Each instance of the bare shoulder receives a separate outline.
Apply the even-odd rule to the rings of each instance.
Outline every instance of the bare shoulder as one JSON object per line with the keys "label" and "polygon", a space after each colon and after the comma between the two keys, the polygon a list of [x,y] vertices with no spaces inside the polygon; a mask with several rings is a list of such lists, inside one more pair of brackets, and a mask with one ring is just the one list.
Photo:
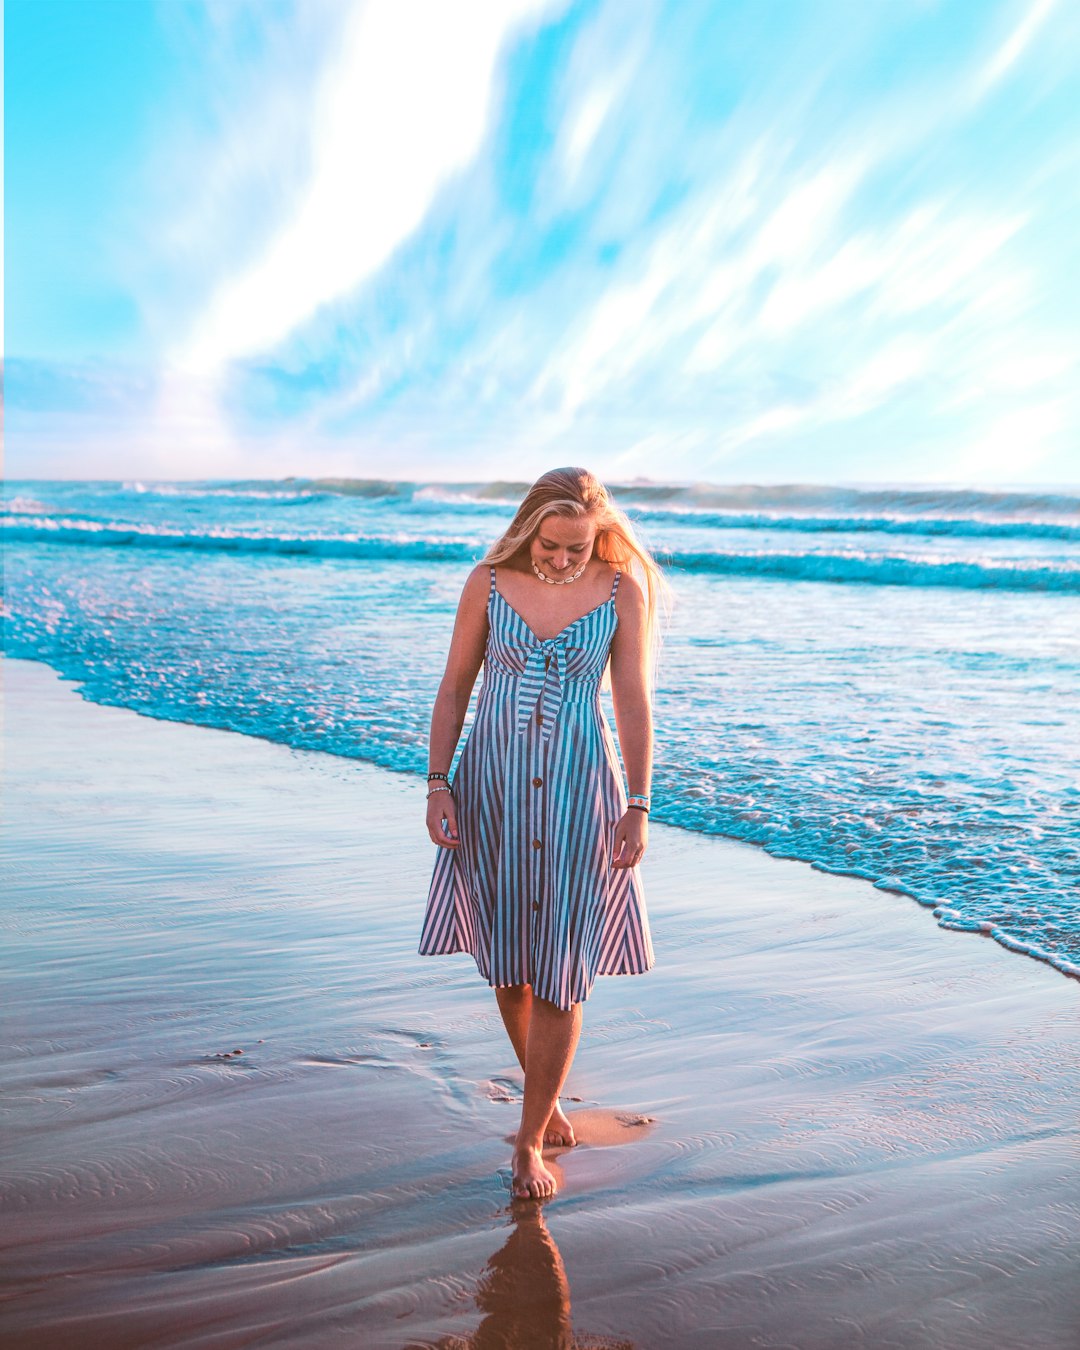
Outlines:
{"label": "bare shoulder", "polygon": [[492,568],[487,563],[477,563],[470,572],[463,589],[463,594],[481,593],[486,596],[490,588],[491,574]]}
{"label": "bare shoulder", "polygon": [[630,619],[642,616],[645,610],[645,597],[640,583],[628,571],[622,571],[615,599],[615,607],[620,619]]}
{"label": "bare shoulder", "polygon": [[479,613],[486,609],[490,588],[491,569],[486,563],[476,565],[470,572],[463,587],[459,609]]}

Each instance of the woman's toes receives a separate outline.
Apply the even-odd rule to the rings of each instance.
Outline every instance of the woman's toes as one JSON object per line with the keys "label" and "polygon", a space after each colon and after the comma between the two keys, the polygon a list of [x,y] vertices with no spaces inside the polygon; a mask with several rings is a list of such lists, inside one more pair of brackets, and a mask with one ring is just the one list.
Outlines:
{"label": "woman's toes", "polygon": [[556,1105],[547,1124],[544,1135],[544,1144],[553,1147],[574,1147],[577,1141],[571,1123],[558,1105]]}
{"label": "woman's toes", "polygon": [[512,1171],[513,1177],[512,1196],[516,1198],[540,1199],[555,1194],[557,1189],[556,1179],[545,1166],[538,1148],[525,1148],[515,1154]]}

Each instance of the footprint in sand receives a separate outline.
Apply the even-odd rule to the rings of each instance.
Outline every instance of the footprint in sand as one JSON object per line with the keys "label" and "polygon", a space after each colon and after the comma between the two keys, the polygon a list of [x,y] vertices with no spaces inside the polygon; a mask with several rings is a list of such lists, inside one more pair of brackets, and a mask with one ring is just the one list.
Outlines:
{"label": "footprint in sand", "polygon": [[567,1115],[573,1125],[579,1144],[606,1147],[635,1143],[647,1137],[656,1123],[656,1118],[638,1112],[596,1107],[573,1111]]}
{"label": "footprint in sand", "polygon": [[504,1103],[521,1103],[521,1086],[509,1079],[497,1077],[490,1080],[483,1086],[489,1100]]}
{"label": "footprint in sand", "polygon": [[[567,1112],[567,1118],[573,1127],[578,1142],[576,1147],[611,1147],[639,1142],[650,1134],[656,1123],[656,1118],[642,1113],[608,1108],[595,1107]],[[557,1145],[544,1148],[544,1153],[566,1153],[572,1150]],[[514,1136],[509,1134],[506,1141],[513,1144]],[[491,1100],[503,1100],[492,1096]]]}

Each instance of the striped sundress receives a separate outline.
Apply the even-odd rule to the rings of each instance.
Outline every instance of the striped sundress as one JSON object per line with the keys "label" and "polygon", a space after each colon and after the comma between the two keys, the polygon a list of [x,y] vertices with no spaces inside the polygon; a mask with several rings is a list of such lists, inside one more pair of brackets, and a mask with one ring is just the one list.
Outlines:
{"label": "striped sundress", "polygon": [[496,587],[496,569],[491,568],[484,675],[474,720],[453,780],[460,848],[438,849],[419,949],[423,955],[469,952],[490,986],[531,985],[535,994],[565,1010],[588,997],[597,975],[642,973],[652,966],[654,958],[639,869],[611,869],[615,828],[627,805],[611,733],[600,705],[600,686],[618,620],[614,602],[621,574],[616,572],[609,598],[550,639],[539,639]]}

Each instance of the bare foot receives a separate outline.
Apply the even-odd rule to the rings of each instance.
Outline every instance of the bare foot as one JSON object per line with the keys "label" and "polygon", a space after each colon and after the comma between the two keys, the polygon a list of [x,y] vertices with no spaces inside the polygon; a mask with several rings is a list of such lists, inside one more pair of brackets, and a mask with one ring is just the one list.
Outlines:
{"label": "bare foot", "polygon": [[512,1158],[512,1173],[513,1177],[511,1193],[513,1199],[538,1199],[554,1195],[558,1189],[555,1177],[546,1167],[543,1162],[540,1149],[533,1147],[516,1147]]}
{"label": "bare foot", "polygon": [[543,1141],[546,1146],[573,1147],[577,1142],[573,1127],[557,1102],[544,1130]]}

